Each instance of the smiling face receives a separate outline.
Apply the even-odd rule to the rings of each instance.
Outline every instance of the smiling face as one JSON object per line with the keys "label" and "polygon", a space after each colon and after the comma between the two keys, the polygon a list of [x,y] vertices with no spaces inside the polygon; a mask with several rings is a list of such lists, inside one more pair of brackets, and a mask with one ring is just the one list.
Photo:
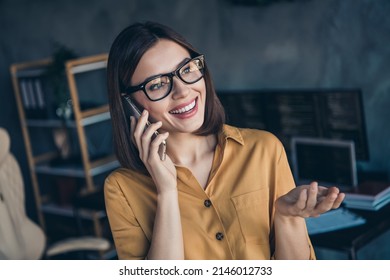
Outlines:
{"label": "smiling face", "polygon": [[[161,129],[162,132],[167,131],[171,133],[192,133],[201,127],[204,121],[206,96],[206,88],[204,78],[193,84],[186,84],[177,77],[173,77],[173,86],[169,95],[163,99],[155,102],[149,100],[141,89],[133,94],[133,98],[149,112],[151,121],[162,121],[163,125]],[[177,43],[165,39],[161,39],[143,55],[132,77],[131,81],[132,85],[137,85],[142,83],[150,77],[171,72],[175,70],[185,62],[191,58],[189,52]]]}

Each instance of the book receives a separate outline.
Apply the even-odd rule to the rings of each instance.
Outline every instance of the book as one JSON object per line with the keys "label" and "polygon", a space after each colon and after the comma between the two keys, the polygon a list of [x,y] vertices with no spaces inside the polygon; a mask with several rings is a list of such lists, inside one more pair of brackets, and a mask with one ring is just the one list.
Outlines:
{"label": "book", "polygon": [[368,210],[378,210],[390,202],[390,184],[381,182],[365,182],[367,183],[360,184],[356,191],[352,193],[346,193],[346,196],[344,200],[344,205],[349,208],[363,209]]}
{"label": "book", "polygon": [[323,214],[318,217],[311,217],[305,219],[307,228],[309,234],[318,234],[338,230],[357,226],[366,223],[366,220],[362,217],[351,212],[347,209],[343,208],[339,208],[334,210],[331,210]]}

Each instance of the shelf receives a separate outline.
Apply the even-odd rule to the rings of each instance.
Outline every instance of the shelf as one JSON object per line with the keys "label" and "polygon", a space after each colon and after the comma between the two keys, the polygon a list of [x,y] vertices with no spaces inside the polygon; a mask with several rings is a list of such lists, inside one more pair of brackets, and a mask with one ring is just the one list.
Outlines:
{"label": "shelf", "polygon": [[[90,125],[104,121],[110,120],[110,114],[107,110],[103,110],[107,107],[105,105],[104,108],[102,108],[97,111],[95,111],[99,109],[93,109],[88,111],[87,112],[84,117],[81,121],[81,125],[86,126]],[[58,119],[26,119],[25,124],[26,126],[31,127],[52,128],[56,128],[61,127],[65,124],[62,120]],[[74,120],[70,120],[66,122],[67,127],[73,128],[77,128],[76,122]],[[92,110],[96,110],[93,112],[97,112],[97,114],[93,115],[89,112],[94,111]]]}
{"label": "shelf", "polygon": [[64,176],[75,177],[84,178],[85,174],[84,170],[80,167],[72,167],[74,168],[68,167],[53,167],[48,164],[43,164],[41,165],[37,165],[35,168],[36,173],[41,174],[49,175]]}
{"label": "shelf", "polygon": [[44,75],[46,70],[45,68],[39,68],[41,69],[37,69],[23,70],[18,72],[16,76],[19,78],[35,78]]}
{"label": "shelf", "polygon": [[[58,204],[52,203],[48,203],[46,204],[42,204],[41,207],[42,212],[49,214],[57,215],[61,216],[74,218],[74,209],[70,206],[56,205]],[[99,219],[107,217],[106,216],[106,212],[102,210],[100,211],[96,211],[83,209],[79,209],[78,212],[80,217],[84,219],[88,219],[91,220],[95,217],[99,218]]]}
{"label": "shelf", "polygon": [[[99,125],[103,122],[110,121],[110,113],[106,98],[96,98],[96,89],[102,90],[103,95],[106,90],[106,84],[100,73],[88,73],[106,69],[107,65],[108,54],[88,56],[65,61],[65,77],[71,102],[69,104],[72,108],[72,116],[69,120],[65,121],[56,116],[54,90],[46,74],[47,68],[54,60],[48,59],[12,64],[10,68],[11,75],[27,157],[39,223],[44,230],[46,230],[44,213],[56,216],[74,217],[75,212],[72,206],[54,204],[50,197],[51,190],[46,190],[42,193],[41,187],[49,187],[46,176],[75,178],[82,187],[77,190],[77,195],[90,194],[96,191],[97,187],[102,185],[103,175],[119,167],[119,163],[113,153],[107,156],[106,153],[111,153],[111,145],[108,141],[111,131],[105,129],[107,123]],[[60,160],[60,155],[53,145],[57,146],[56,130],[66,128],[72,133],[66,136],[71,137],[78,155],[67,160]],[[106,217],[105,211],[99,210],[77,208],[81,218],[90,219],[93,223],[93,228],[95,236],[102,236],[102,231],[100,218]],[[85,92],[80,100],[77,88],[83,89]],[[100,139],[103,134],[104,138]]]}
{"label": "shelf", "polygon": [[52,59],[48,58],[50,59],[44,59],[31,62],[18,63],[12,64],[10,70],[13,77],[18,78],[27,78],[41,76],[46,71],[46,67],[52,62]]}
{"label": "shelf", "polygon": [[106,54],[99,54],[101,55],[96,55],[87,57],[79,58],[72,60],[67,61],[66,66],[67,71],[68,71],[74,75],[75,74],[92,71],[100,69],[105,69],[107,66],[108,55]]}
{"label": "shelf", "polygon": [[[89,116],[86,114],[84,114],[84,118],[81,120],[81,124],[85,126],[87,126],[96,123],[108,120],[110,120],[110,113],[107,111],[102,111],[104,112],[100,112],[97,114]],[[103,107],[106,108],[106,106]]]}
{"label": "shelf", "polygon": [[93,176],[95,176],[108,171],[113,170],[120,167],[120,165],[118,161],[116,160],[112,161],[110,161],[98,166],[92,167],[90,171],[90,175]]}
{"label": "shelf", "polygon": [[[25,121],[25,125],[29,127],[51,128],[55,128],[62,127],[64,124],[64,122],[58,119],[28,119]],[[76,126],[74,121],[72,120],[67,122],[67,126],[70,127],[75,128]]]}
{"label": "shelf", "polygon": [[107,61],[98,61],[100,62],[96,62],[80,65],[71,67],[70,72],[73,74],[81,73],[95,70],[102,69],[106,68],[107,64]]}
{"label": "shelf", "polygon": [[[81,164],[77,164],[65,166],[51,166],[47,163],[43,164],[35,165],[35,172],[39,174],[52,175],[73,177],[84,178],[86,177],[85,172]],[[97,160],[91,163],[91,168],[88,175],[95,176],[114,169],[120,166],[118,161],[112,156],[110,156],[105,158]]]}

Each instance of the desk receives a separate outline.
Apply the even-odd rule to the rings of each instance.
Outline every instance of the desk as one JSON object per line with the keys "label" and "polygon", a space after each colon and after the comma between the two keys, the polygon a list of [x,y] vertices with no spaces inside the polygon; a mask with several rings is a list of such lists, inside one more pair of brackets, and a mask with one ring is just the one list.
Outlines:
{"label": "desk", "polygon": [[377,211],[373,211],[350,209],[349,210],[361,216],[366,219],[366,223],[363,225],[348,228],[320,234],[310,235],[311,240],[314,248],[321,247],[333,250],[346,252],[349,259],[357,259],[357,251],[364,246],[390,229],[390,203]]}

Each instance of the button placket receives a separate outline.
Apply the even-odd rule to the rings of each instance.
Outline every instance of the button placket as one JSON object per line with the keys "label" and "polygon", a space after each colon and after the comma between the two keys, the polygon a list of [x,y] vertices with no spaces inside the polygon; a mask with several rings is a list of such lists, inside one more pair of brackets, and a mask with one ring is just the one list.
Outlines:
{"label": "button placket", "polygon": [[[222,232],[218,232],[215,234],[215,238],[220,241],[222,241],[224,237],[224,234]],[[205,199],[204,201],[204,205],[206,208],[210,208],[212,205],[212,203],[210,199]]]}

